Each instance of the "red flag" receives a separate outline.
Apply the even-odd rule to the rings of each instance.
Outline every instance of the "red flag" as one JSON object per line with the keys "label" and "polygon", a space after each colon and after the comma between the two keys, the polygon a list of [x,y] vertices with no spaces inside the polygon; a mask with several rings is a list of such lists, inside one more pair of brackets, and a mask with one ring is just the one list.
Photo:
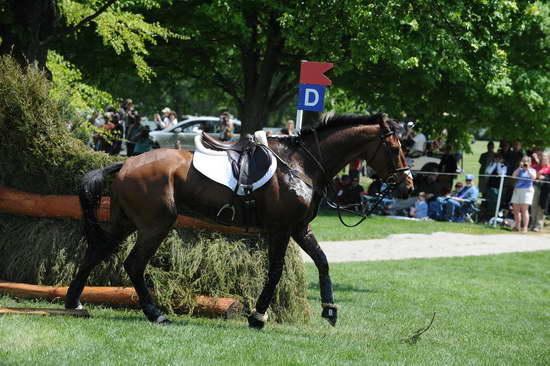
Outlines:
{"label": "red flag", "polygon": [[317,62],[301,61],[300,78],[300,84],[327,85],[331,85],[332,81],[323,74],[333,68],[333,63],[321,62]]}

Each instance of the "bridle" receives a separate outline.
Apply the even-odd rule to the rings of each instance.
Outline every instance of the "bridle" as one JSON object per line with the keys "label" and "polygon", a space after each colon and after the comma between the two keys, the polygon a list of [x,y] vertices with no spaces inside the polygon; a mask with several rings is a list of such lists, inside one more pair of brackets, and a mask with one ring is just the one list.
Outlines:
{"label": "bridle", "polygon": [[[406,176],[399,177],[399,173],[410,171],[410,167],[397,168],[394,161],[389,144],[388,139],[396,134],[394,130],[384,125],[384,131],[381,125],[380,135],[378,136],[379,142],[375,151],[371,158],[365,160],[369,161],[378,155],[380,148],[383,148],[391,163],[391,169],[381,182],[387,185],[378,196],[374,204],[369,208],[367,203],[361,201],[361,203],[352,205],[356,207],[360,205],[360,213],[356,210],[352,210],[347,207],[341,207],[338,202],[333,201],[329,199],[329,189],[336,198],[334,189],[331,184],[331,180],[323,164],[323,159],[318,138],[317,131],[313,129],[316,147],[318,151],[318,158],[312,153],[303,141],[299,138],[298,143],[303,150],[308,154],[322,172],[325,178],[325,184],[322,185],[322,189],[314,189],[320,193],[330,207],[337,210],[339,219],[342,224],[347,227],[354,227],[360,224],[378,208],[383,199],[391,195],[398,185],[402,183]],[[359,221],[352,225],[347,224],[343,219],[342,215],[342,211],[361,217]]]}

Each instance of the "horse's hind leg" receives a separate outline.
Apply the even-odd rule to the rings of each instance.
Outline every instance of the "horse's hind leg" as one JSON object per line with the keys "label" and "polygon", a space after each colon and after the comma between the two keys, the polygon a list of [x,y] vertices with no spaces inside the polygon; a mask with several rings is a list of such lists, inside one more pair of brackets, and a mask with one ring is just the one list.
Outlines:
{"label": "horse's hind leg", "polygon": [[314,235],[309,226],[307,226],[297,230],[292,233],[292,237],[297,243],[313,260],[318,270],[322,308],[322,317],[326,319],[330,324],[334,326],[337,320],[337,308],[334,304],[333,297],[332,285],[329,273],[329,267],[327,259],[324,253],[320,247]]}
{"label": "horse's hind leg", "polygon": [[248,318],[249,326],[253,328],[262,329],[267,319],[267,314],[266,312],[271,302],[277,285],[281,277],[284,264],[284,259],[290,236],[288,233],[278,233],[268,235],[268,258],[269,262],[268,277],[265,283],[262,291],[256,303],[256,307]]}
{"label": "horse's hind leg", "polygon": [[124,263],[124,266],[130,278],[139,297],[140,306],[147,317],[151,322],[160,323],[169,323],[168,319],[163,316],[157,308],[145,282],[144,275],[145,269],[147,264],[169,232],[175,218],[170,223],[159,226],[148,226],[138,230],[138,238],[134,247]]}
{"label": "horse's hind leg", "polygon": [[80,297],[86,282],[92,270],[102,261],[107,259],[118,250],[119,245],[129,234],[135,230],[135,226],[128,218],[120,207],[114,195],[111,201],[111,221],[108,230],[104,230],[97,226],[91,225],[96,229],[88,231],[86,235],[87,243],[86,253],[75,278],[71,283],[65,299],[65,307],[70,309],[81,308]]}
{"label": "horse's hind leg", "polygon": [[114,217],[109,229],[103,232],[101,242],[96,238],[89,240],[84,258],[79,268],[75,278],[70,285],[65,300],[65,308],[70,309],[81,309],[80,297],[91,271],[101,262],[107,259],[117,251],[121,242],[127,238],[129,234],[135,230],[133,225],[120,211],[121,217]]}

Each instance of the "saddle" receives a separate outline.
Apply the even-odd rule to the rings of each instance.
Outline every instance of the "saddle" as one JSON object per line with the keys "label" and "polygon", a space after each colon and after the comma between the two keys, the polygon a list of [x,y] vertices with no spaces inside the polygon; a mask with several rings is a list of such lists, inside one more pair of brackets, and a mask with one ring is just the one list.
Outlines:
{"label": "saddle", "polygon": [[272,163],[273,158],[266,146],[257,142],[257,138],[250,135],[243,136],[236,143],[224,143],[203,132],[201,138],[202,145],[208,149],[218,151],[222,151],[227,154],[232,170],[233,175],[237,181],[236,194],[243,196],[247,195],[252,192],[253,184],[262,178],[268,171]]}
{"label": "saddle", "polygon": [[[195,142],[198,148],[204,152],[210,150],[212,154],[218,155],[220,153],[226,153],[231,166],[232,173],[237,182],[231,202],[222,206],[217,215],[217,221],[222,224],[231,225],[235,219],[235,202],[238,196],[243,197],[240,201],[242,205],[243,222],[245,227],[256,226],[258,223],[255,200],[246,198],[255,188],[254,183],[257,183],[265,177],[273,166],[273,161],[274,157],[267,146],[267,139],[256,133],[254,137],[250,135],[242,136],[236,143],[224,143],[203,132],[201,136],[196,138]],[[226,211],[229,211],[230,217],[227,217]]]}

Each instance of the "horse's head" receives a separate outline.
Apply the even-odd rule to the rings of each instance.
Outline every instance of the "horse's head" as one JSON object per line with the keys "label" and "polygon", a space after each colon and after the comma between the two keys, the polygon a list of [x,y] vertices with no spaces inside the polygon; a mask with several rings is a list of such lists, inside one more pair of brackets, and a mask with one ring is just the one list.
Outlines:
{"label": "horse's head", "polygon": [[380,132],[377,141],[373,145],[373,150],[369,149],[364,157],[368,163],[377,173],[381,177],[383,182],[389,184],[394,190],[394,196],[401,198],[407,198],[414,188],[413,179],[409,166],[407,164],[398,136],[398,132],[399,126],[396,122],[389,120],[385,114],[381,114],[379,117]]}

